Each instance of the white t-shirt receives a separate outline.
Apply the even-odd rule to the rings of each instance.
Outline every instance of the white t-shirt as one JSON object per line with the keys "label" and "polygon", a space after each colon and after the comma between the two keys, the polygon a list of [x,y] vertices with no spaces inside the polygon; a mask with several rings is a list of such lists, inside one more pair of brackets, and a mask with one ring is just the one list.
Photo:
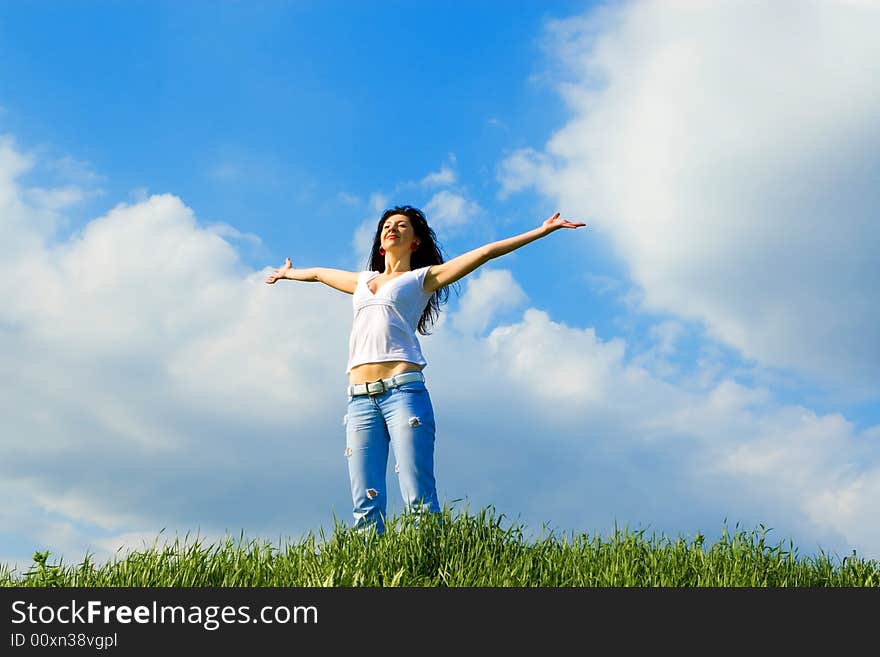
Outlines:
{"label": "white t-shirt", "polygon": [[358,283],[353,294],[353,307],[354,317],[350,340],[347,373],[355,366],[365,363],[401,360],[427,366],[416,333],[419,320],[433,293],[424,291],[424,279],[430,265],[402,274],[385,282],[374,295],[366,283],[381,273],[374,271],[363,271],[359,273]]}

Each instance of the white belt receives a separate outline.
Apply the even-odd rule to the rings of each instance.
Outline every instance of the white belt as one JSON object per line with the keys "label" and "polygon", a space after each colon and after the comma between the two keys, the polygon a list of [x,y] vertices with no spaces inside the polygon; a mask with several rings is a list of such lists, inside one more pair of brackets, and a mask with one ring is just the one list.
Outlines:
{"label": "white belt", "polygon": [[381,379],[375,381],[356,384],[350,384],[347,388],[347,394],[351,396],[369,394],[370,396],[384,393],[388,388],[392,388],[404,383],[415,381],[425,381],[422,371],[408,371],[397,374],[389,378]]}

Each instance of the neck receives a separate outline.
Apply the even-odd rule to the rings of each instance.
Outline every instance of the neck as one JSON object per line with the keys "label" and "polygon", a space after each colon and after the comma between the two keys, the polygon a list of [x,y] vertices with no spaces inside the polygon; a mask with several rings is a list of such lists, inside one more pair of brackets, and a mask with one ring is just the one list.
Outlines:
{"label": "neck", "polygon": [[411,270],[410,262],[411,260],[409,253],[403,256],[399,256],[386,251],[385,260],[385,274],[399,273]]}

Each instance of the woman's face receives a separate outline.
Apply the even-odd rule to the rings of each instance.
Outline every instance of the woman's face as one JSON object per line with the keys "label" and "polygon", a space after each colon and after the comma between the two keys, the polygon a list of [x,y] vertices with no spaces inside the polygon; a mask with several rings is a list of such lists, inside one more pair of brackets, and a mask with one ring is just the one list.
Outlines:
{"label": "woman's face", "polygon": [[407,216],[400,214],[390,215],[383,223],[381,230],[381,246],[388,252],[407,252],[411,250],[413,243],[418,244],[418,240],[414,232],[411,222]]}

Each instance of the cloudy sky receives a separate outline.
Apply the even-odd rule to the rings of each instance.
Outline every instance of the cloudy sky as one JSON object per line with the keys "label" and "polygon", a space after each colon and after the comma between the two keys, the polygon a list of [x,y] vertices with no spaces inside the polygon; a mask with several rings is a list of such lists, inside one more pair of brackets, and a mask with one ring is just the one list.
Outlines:
{"label": "cloudy sky", "polygon": [[376,222],[385,206],[407,203],[424,208],[447,257],[532,229],[557,210],[589,227],[560,231],[489,263],[465,278],[423,345],[437,422],[436,469],[440,498],[460,509],[491,505],[536,536],[546,530],[608,535],[617,525],[669,536],[720,535],[723,527],[771,527],[771,539],[793,539],[802,554],[880,556],[880,307],[873,292],[880,274],[880,4],[854,1],[699,2],[478,2],[28,3],[0,3],[0,562],[25,567],[37,548],[76,563],[88,552],[100,559],[168,537],[241,535],[279,543],[351,518],[343,424],[351,297],[318,283],[262,283],[287,255],[295,265],[361,270]]}

